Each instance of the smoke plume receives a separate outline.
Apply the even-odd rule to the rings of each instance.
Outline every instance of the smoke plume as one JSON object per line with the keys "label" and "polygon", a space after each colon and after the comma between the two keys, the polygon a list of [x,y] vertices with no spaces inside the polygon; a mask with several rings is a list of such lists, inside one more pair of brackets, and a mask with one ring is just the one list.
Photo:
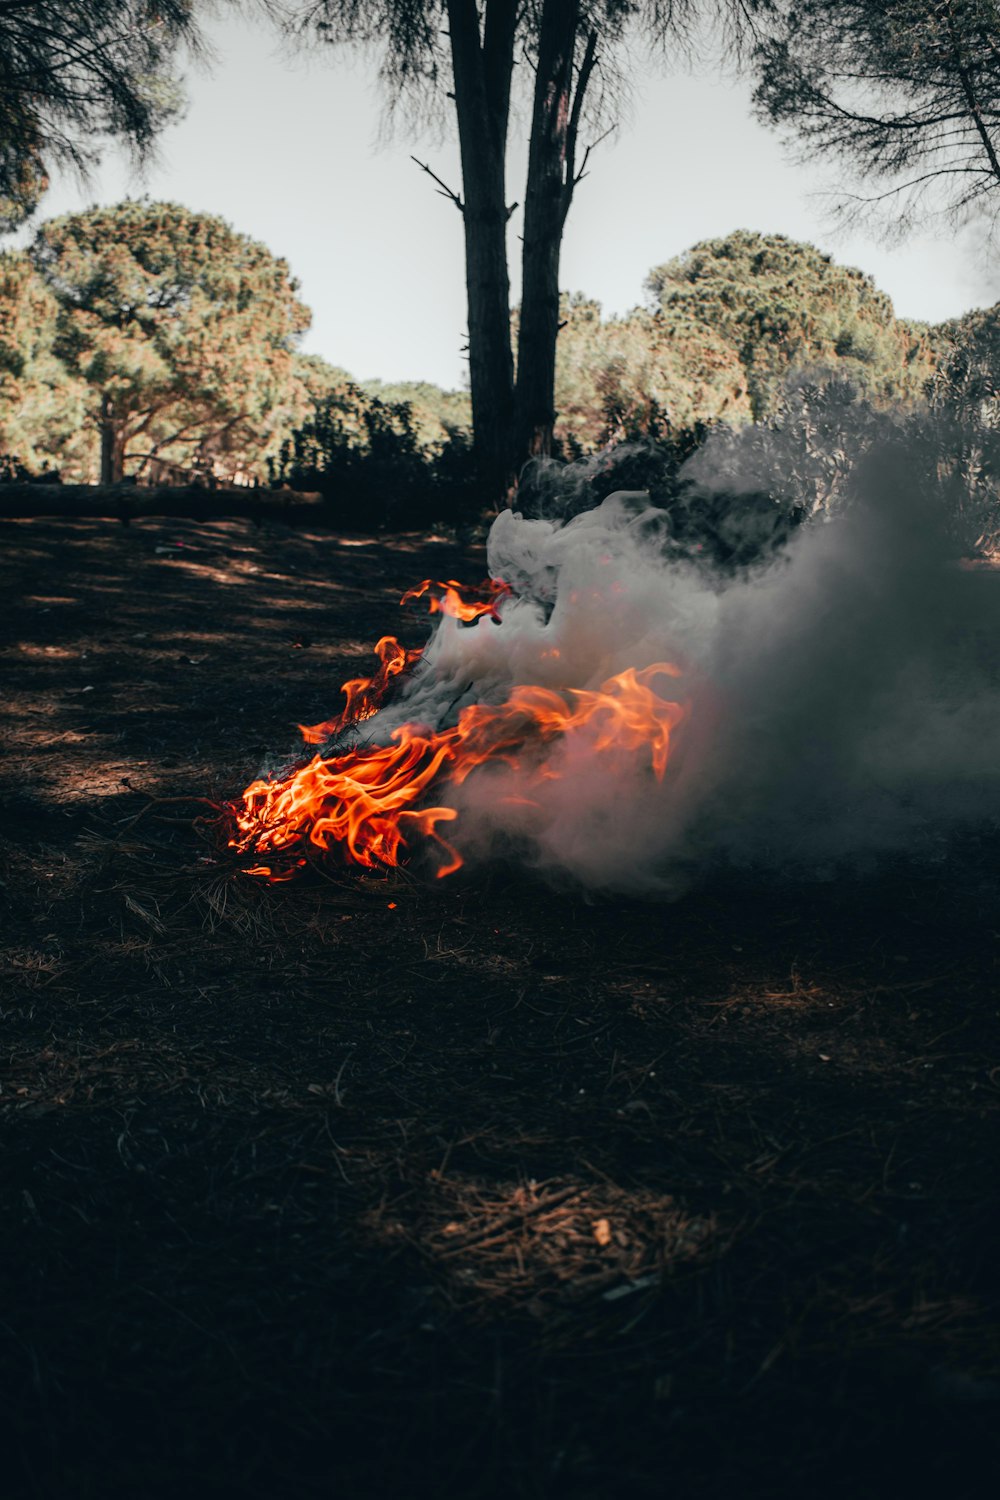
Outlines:
{"label": "smoke plume", "polygon": [[483,616],[473,626],[442,618],[407,689],[363,729],[378,744],[402,721],[441,728],[469,703],[501,703],[515,685],[594,690],[625,669],[672,663],[679,675],[656,680],[656,692],[685,706],[662,781],[653,774],[648,756],[613,745],[599,752],[586,732],[551,741],[528,769],[498,758],[437,795],[460,813],[447,834],[467,860],[513,851],[537,869],[600,889],[667,893],[720,866],[814,875],[898,852],[931,852],[953,833],[995,823],[1000,814],[1000,571],[959,566],[940,507],[919,497],[885,460],[870,466],[851,505],[833,519],[800,526],[758,564],[724,572],[677,544],[670,517],[638,492],[620,492],[567,520],[500,513],[488,538],[489,573],[514,587],[499,607],[500,623]]}

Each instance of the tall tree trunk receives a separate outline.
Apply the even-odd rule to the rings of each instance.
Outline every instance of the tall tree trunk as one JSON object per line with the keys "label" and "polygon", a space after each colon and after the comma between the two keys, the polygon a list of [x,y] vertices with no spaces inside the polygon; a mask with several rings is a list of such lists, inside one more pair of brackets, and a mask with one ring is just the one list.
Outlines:
{"label": "tall tree trunk", "polygon": [[507,218],[505,164],[517,0],[488,0],[482,32],[476,0],[449,0],[447,5],[464,190],[463,212],[465,231],[470,377],[475,456],[479,473],[491,500],[500,501],[510,484],[514,411],[513,368],[510,332],[510,293],[506,251]]}
{"label": "tall tree trunk", "polygon": [[578,0],[545,0],[541,17],[524,212],[523,275],[516,385],[516,453],[518,465],[532,457],[550,455],[555,417],[555,361],[559,322],[559,264],[563,229],[575,183],[573,157],[580,107],[593,62],[594,37],[589,42],[577,85],[577,98],[573,99],[573,62],[580,17]]}
{"label": "tall tree trunk", "polygon": [[104,485],[113,485],[121,482],[124,477],[124,436],[121,424],[115,417],[113,400],[109,394],[102,395],[100,420],[101,450],[100,483]]}

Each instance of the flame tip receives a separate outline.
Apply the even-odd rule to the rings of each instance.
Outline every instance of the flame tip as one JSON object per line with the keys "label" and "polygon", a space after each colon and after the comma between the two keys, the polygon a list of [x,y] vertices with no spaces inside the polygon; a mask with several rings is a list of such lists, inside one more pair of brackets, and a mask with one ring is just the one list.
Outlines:
{"label": "flame tip", "polygon": [[[528,791],[558,778],[558,768],[541,757],[543,748],[557,739],[588,734],[591,753],[648,751],[654,776],[661,782],[667,770],[671,733],[686,715],[685,705],[662,698],[650,684],[658,677],[681,677],[679,666],[662,661],[640,669],[628,667],[595,689],[568,688],[561,691],[535,684],[514,686],[503,704],[470,704],[461,710],[454,726],[438,730],[409,721],[391,729],[388,743],[325,756],[319,753],[281,778],[270,775],[252,781],[233,808],[236,831],[228,846],[239,853],[271,856],[248,867],[245,873],[276,883],[293,879],[310,861],[294,852],[306,845],[327,856],[337,849],[350,864],[370,870],[395,868],[405,860],[413,833],[437,843],[444,858],[435,875],[440,880],[462,868],[463,856],[437,832],[438,825],[458,820],[458,809],[445,804],[421,807],[420,803],[435,783],[446,779],[458,786],[483,764],[500,764],[529,776]],[[422,648],[404,648],[395,636],[385,635],[374,646],[380,667],[370,678],[352,678],[342,686],[346,706],[334,719],[297,727],[307,745],[321,745],[380,712],[397,678],[413,669],[422,657]],[[500,625],[499,605],[514,594],[510,585],[496,578],[471,591],[454,580],[438,584],[428,579],[401,596],[404,604],[437,589],[428,609],[470,626],[486,615]],[[539,811],[543,804],[521,791],[500,800]],[[559,660],[559,647],[542,651],[541,659]]]}

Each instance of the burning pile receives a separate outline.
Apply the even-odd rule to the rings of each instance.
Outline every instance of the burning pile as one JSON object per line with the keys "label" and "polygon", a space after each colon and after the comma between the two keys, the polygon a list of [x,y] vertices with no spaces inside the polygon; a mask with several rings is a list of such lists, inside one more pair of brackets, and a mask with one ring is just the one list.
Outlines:
{"label": "burning pile", "polygon": [[832,521],[804,526],[756,565],[725,570],[679,548],[668,517],[640,493],[619,493],[563,522],[501,512],[486,543],[490,583],[478,591],[427,581],[406,597],[429,600],[436,624],[424,650],[408,650],[390,636],[377,643],[378,671],[346,684],[342,713],[302,732],[316,753],[287,772],[255,781],[232,810],[231,846],[257,877],[287,880],[311,861],[337,858],[367,870],[396,866],[426,845],[444,876],[475,857],[515,851],[537,869],[597,890],[676,895],[710,867],[796,871],[808,877],[898,850],[930,853],[955,831],[1000,823],[1000,588],[995,577],[946,566],[946,536],[910,495],[878,490]]}
{"label": "burning pile", "polygon": [[[554,689],[537,683],[516,685],[501,704],[469,703],[458,712],[456,723],[436,729],[414,720],[396,724],[380,744],[378,736],[343,753],[318,754],[281,777],[254,780],[234,809],[237,829],[229,844],[239,854],[256,858],[246,873],[275,881],[291,879],[315,857],[339,854],[349,863],[371,869],[399,866],[415,839],[432,840],[440,852],[439,878],[462,867],[462,855],[439,833],[439,825],[456,821],[458,809],[441,798],[481,767],[503,765],[517,774],[519,788],[502,799],[526,809],[537,807],[533,794],[557,773],[543,752],[554,740],[585,737],[592,754],[613,749],[643,758],[659,781],[666,772],[672,732],[685,713],[680,704],[662,696],[657,689],[680,673],[674,665],[659,661],[640,670],[630,667],[608,678],[596,689]],[[344,683],[345,707],[335,719],[299,728],[307,744],[326,745],[378,715],[402,680],[410,687],[425,655],[422,649],[406,649],[393,637],[383,637],[374,648],[381,664],[374,676]],[[516,597],[510,585],[494,578],[473,592],[453,580],[440,585],[427,580],[402,596],[401,604],[430,595],[430,611],[467,628],[486,621],[503,626],[502,604]]]}

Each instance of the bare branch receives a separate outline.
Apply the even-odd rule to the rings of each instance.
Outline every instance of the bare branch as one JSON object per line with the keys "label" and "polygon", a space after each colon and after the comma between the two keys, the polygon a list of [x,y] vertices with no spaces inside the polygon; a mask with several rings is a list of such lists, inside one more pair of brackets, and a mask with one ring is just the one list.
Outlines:
{"label": "bare branch", "polygon": [[616,131],[617,125],[611,125],[598,137],[586,147],[580,167],[575,179],[576,184],[587,175],[586,169],[589,158],[592,152]]}
{"label": "bare branch", "polygon": [[413,161],[438,184],[439,195],[449,198],[463,215],[465,210],[463,201],[460,195],[453,190],[436,175],[427,163],[421,162],[417,157],[410,155]]}
{"label": "bare branch", "polygon": [[[596,61],[598,35],[596,29],[592,28],[589,32],[572,102],[566,135],[566,170],[565,183],[571,198],[573,189],[578,179],[575,174],[575,156],[580,122],[587,89]],[[569,206],[567,202],[566,212]]]}

